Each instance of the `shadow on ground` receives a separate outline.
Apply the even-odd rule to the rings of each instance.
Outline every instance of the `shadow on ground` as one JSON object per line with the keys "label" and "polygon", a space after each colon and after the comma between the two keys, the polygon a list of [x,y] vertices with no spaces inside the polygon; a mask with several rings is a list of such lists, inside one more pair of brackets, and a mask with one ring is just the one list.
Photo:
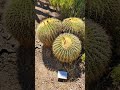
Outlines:
{"label": "shadow on ground", "polygon": [[51,50],[47,48],[43,47],[42,52],[43,56],[42,56],[44,64],[46,67],[47,68],[52,71],[56,71],[57,72],[59,70],[64,70],[68,72],[69,73],[68,76],[69,76],[68,81],[73,81],[77,80],[77,78],[81,77],[81,74],[84,73],[84,70],[80,67],[81,61],[82,60],[78,59],[74,62],[70,64],[58,62],[60,61],[56,59],[52,53],[52,50]]}
{"label": "shadow on ground", "polygon": [[[55,10],[51,9],[48,1],[46,2],[41,1],[43,0],[36,0],[35,3],[35,8],[36,6],[35,10],[36,16],[35,14],[35,19],[39,24],[40,22],[42,17],[47,18],[56,17],[60,19],[61,19],[59,12],[58,12]],[[36,10],[36,8],[37,8],[37,9]],[[40,15],[42,16],[39,16]]]}
{"label": "shadow on ground", "polygon": [[18,75],[19,77],[18,78],[22,88],[22,90],[34,90],[35,84],[34,86],[35,79],[34,81],[35,75],[35,66],[34,68],[35,64],[34,66],[35,58],[35,46],[28,48],[27,48],[20,46],[17,51],[17,62],[18,66],[17,64],[18,68]]}

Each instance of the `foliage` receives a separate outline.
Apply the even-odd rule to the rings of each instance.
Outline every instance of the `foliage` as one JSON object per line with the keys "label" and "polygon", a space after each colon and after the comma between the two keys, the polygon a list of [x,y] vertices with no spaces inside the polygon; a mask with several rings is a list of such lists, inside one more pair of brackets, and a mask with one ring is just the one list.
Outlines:
{"label": "foliage", "polygon": [[63,18],[72,17],[84,17],[85,11],[85,0],[50,0],[50,4],[58,11],[62,12],[60,13],[65,17]]}
{"label": "foliage", "polygon": [[111,77],[113,81],[113,84],[117,86],[120,85],[120,63],[118,66],[114,67],[111,73]]}

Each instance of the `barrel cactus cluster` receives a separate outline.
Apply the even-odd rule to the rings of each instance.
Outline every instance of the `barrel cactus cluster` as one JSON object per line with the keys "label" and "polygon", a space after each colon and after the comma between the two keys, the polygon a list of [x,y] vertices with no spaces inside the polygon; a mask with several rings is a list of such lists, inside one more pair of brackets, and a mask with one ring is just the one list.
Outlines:
{"label": "barrel cactus cluster", "polygon": [[[85,36],[84,31],[85,33],[85,25],[84,21],[81,20],[83,19],[72,17],[70,18],[66,18],[68,19],[63,20],[63,22],[57,19],[53,18],[48,18],[44,20],[38,25],[37,32],[38,39],[43,43],[45,47],[51,48],[52,48],[53,53],[54,55],[60,62],[65,63],[71,63],[76,60],[76,59],[80,57],[82,50],[82,42],[84,41],[82,41]],[[80,36],[82,37],[79,37]],[[48,46],[49,44],[49,47]]]}
{"label": "barrel cactus cluster", "polygon": [[[51,32],[55,34],[52,34],[48,33],[48,32],[51,28],[52,27],[59,27],[61,24],[61,23],[55,25],[57,26],[52,26],[50,27],[48,24],[42,31],[42,26],[44,22],[50,19],[50,18],[47,19],[42,22],[38,25],[37,34],[38,32],[38,37],[43,44],[46,45],[44,41],[45,41],[43,37],[45,36],[43,35],[47,35],[46,39],[50,40],[48,39],[51,37],[53,37],[56,33],[57,30],[58,36],[53,39],[51,45],[53,54],[57,59],[58,60],[63,63],[70,63],[80,58],[82,62],[86,62],[86,82],[90,84],[100,79],[103,75],[107,69],[108,65],[110,61],[111,51],[111,47],[109,37],[106,33],[106,32],[101,26],[89,19],[86,19],[84,22],[82,19],[74,17],[69,17],[71,18],[67,18],[62,21],[62,28],[61,27],[59,31],[58,29],[60,28],[52,29],[52,31]],[[48,23],[52,23],[52,21]],[[53,19],[52,17],[51,19]],[[86,26],[85,24],[86,22]],[[54,35],[52,36],[50,35]]]}
{"label": "barrel cactus cluster", "polygon": [[[118,0],[115,1],[111,0],[89,0],[85,2],[85,0],[49,0],[51,6],[52,5],[53,6],[55,10],[59,11],[63,16],[62,20],[60,20],[56,18],[48,18],[42,21],[38,26],[36,32],[36,34],[39,40],[43,43],[44,47],[49,48],[51,48],[53,54],[59,62],[64,63],[68,63],[70,64],[76,60],[80,60],[85,63],[86,71],[85,69],[86,77],[86,89],[87,89],[94,83],[95,83],[100,80],[100,78],[104,75],[108,68],[109,64],[111,61],[111,53],[112,55],[111,46],[110,34],[112,37],[113,41],[112,45],[114,46],[113,52],[120,57],[120,39],[117,37],[120,37],[120,5],[119,7],[120,1]],[[4,16],[4,21],[6,28],[22,45],[26,45],[31,44],[32,41],[34,41],[35,33],[35,31],[33,31],[34,27],[34,17],[33,19],[34,10],[33,12],[34,4],[32,0],[11,0],[6,9]],[[117,80],[117,74],[119,77],[119,68],[118,67],[113,70],[111,76],[115,81],[120,82],[118,81]],[[86,19],[83,20],[85,8],[85,3],[86,5]]]}

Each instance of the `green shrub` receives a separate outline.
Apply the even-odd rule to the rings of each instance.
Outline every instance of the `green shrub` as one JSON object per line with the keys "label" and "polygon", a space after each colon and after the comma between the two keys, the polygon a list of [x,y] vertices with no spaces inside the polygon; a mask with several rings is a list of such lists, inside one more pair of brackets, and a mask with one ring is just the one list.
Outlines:
{"label": "green shrub", "polygon": [[120,83],[120,63],[118,66],[114,67],[111,73],[111,77],[113,81],[113,85],[114,85],[118,86]]}
{"label": "green shrub", "polygon": [[77,17],[84,17],[85,11],[85,0],[50,0],[50,3],[58,12],[59,10],[62,15],[63,17],[64,15],[64,18],[70,17],[74,17],[72,16]]}

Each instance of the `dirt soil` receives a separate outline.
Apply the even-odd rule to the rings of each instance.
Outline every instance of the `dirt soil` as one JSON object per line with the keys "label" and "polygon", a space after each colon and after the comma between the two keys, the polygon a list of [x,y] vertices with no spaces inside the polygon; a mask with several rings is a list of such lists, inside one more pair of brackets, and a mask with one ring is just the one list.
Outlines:
{"label": "dirt soil", "polygon": [[[79,59],[71,65],[65,64],[64,65],[59,62],[53,55],[51,50],[44,47],[42,43],[36,37],[36,41],[35,48],[36,46],[35,53],[35,89],[38,90],[85,90],[85,79],[84,66],[83,64],[79,62]],[[36,28],[39,23],[46,18],[51,17],[60,18],[61,15],[53,10],[51,6],[49,6],[48,0],[38,0],[35,8],[37,12],[35,13],[37,14],[36,19]],[[57,71],[59,70],[64,70],[68,71],[69,75],[69,76],[68,80],[63,82],[59,82],[57,76]]]}
{"label": "dirt soil", "polygon": [[18,78],[18,73],[17,58],[16,51],[19,46],[19,44],[6,30],[3,26],[2,18],[5,5],[6,1],[7,0],[0,0],[0,90],[21,90],[21,88]]}

